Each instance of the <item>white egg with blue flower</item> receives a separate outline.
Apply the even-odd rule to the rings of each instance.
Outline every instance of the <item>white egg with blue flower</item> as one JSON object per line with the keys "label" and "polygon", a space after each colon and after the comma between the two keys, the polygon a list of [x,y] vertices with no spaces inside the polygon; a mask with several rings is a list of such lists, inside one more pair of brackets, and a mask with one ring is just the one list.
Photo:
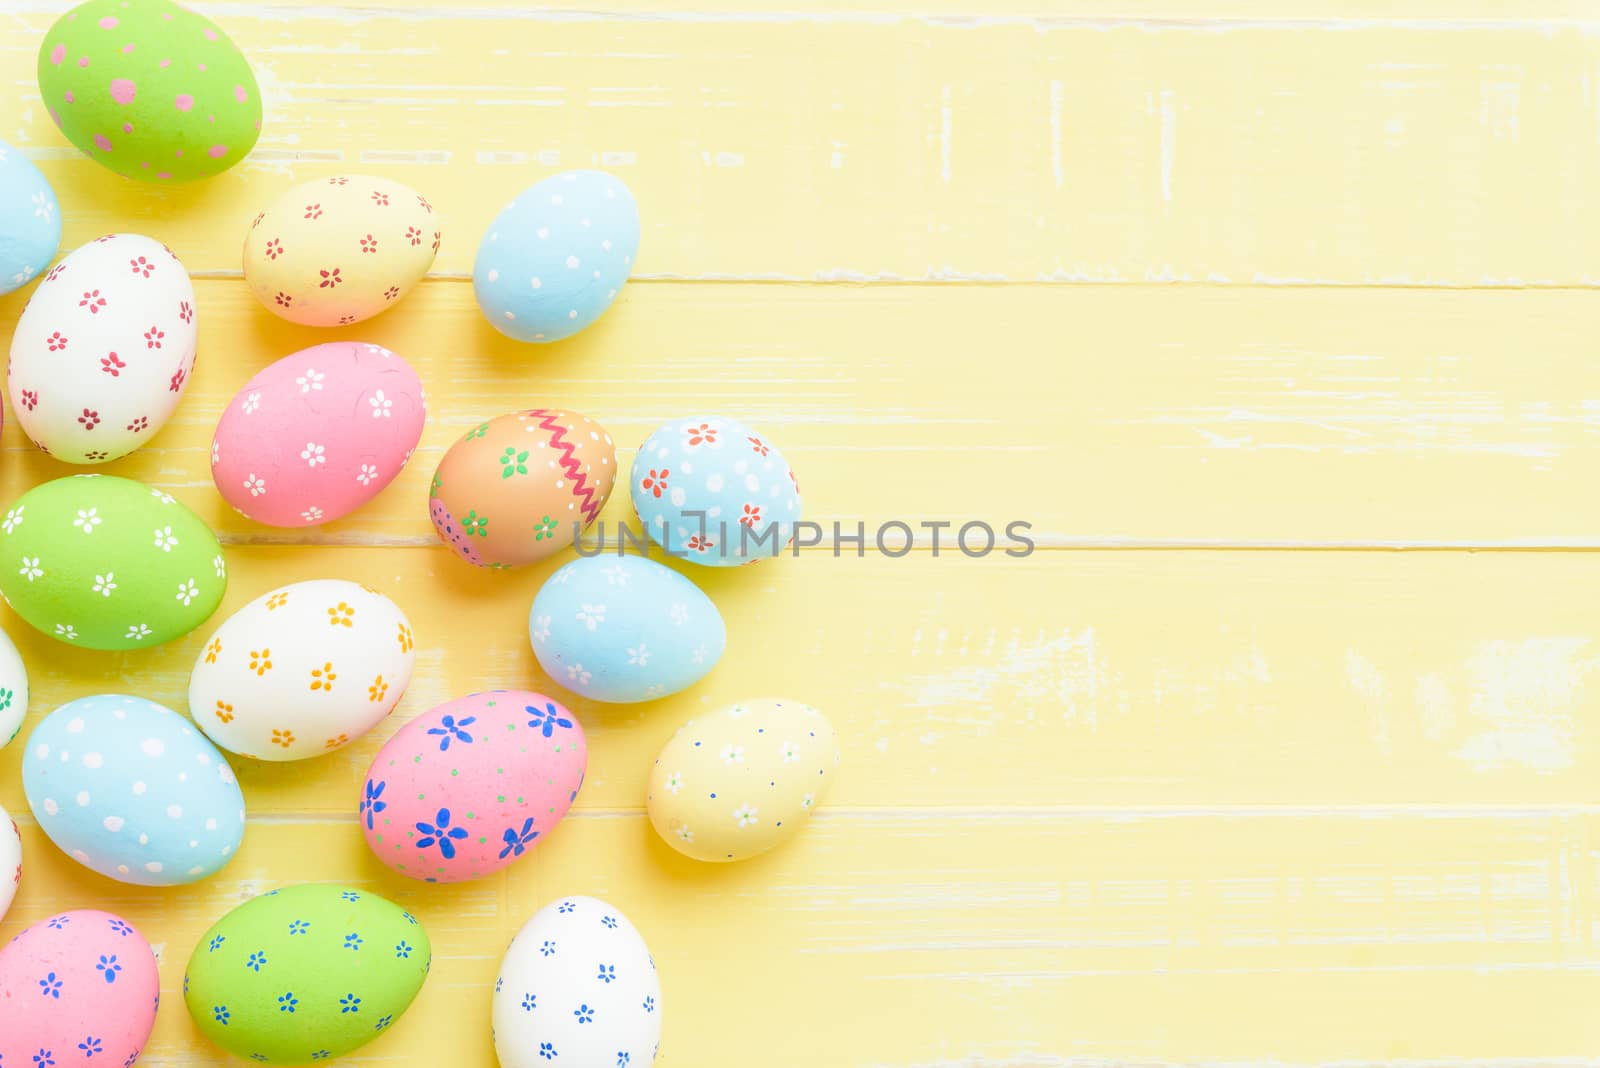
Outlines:
{"label": "white egg with blue flower", "polygon": [[574,895],[550,903],[535,914],[514,938],[502,962],[492,998],[493,1036],[501,1068],[547,1068],[554,1063],[569,1068],[640,1068],[654,1062],[662,1029],[662,992],[654,961],[642,936],[623,914],[604,900]]}
{"label": "white egg with blue flower", "polygon": [[142,886],[170,886],[195,882],[217,873],[236,853],[245,829],[245,805],[235,775],[220,751],[186,718],[164,706],[137,696],[106,694],[81,698],[58,707],[36,726],[26,741],[22,764],[23,791],[38,824],[55,845],[79,863],[111,879]]}
{"label": "white egg with blue flower", "polygon": [[699,681],[717,665],[726,644],[726,627],[714,603],[690,581],[670,568],[642,556],[607,554],[573,560],[551,575],[536,595],[530,612],[529,629],[533,650],[543,669],[558,685],[593,700],[614,703],[644,702],[677,693]]}
{"label": "white egg with blue flower", "polygon": [[53,189],[41,171],[15,147],[0,140],[0,296],[19,288],[44,271],[58,250],[62,229],[60,207]]}
{"label": "white egg with blue flower", "polygon": [[614,302],[630,274],[640,239],[640,215],[630,190],[620,179],[601,171],[583,170],[555,174],[524,191],[495,217],[478,248],[473,277],[475,296],[483,314],[498,331],[521,342],[549,343],[569,337],[594,323]]}

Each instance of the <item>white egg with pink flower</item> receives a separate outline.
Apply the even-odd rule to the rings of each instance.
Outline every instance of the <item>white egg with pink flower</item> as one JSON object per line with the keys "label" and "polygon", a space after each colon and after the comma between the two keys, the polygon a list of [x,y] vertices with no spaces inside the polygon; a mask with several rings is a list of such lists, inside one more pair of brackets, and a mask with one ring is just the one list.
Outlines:
{"label": "white egg with pink flower", "polygon": [[137,234],[106,235],[71,252],[44,277],[21,314],[11,343],[7,390],[18,424],[38,447],[60,460],[76,464],[98,464],[126,455],[154,437],[176,409],[193,371],[197,344],[195,297],[191,280],[177,256],[159,241]]}

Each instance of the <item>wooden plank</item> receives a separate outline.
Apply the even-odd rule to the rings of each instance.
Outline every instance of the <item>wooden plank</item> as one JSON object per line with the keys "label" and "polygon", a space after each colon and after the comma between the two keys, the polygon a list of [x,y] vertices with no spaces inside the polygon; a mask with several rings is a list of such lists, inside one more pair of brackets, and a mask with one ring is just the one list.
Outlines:
{"label": "wooden plank", "polygon": [[[444,449],[478,421],[516,406],[559,405],[589,413],[616,436],[622,463],[660,423],[705,409],[744,418],[780,444],[800,477],[808,519],[876,530],[885,522],[1029,522],[1040,545],[1447,545],[1596,546],[1600,501],[1589,489],[1600,476],[1600,363],[1592,358],[1592,310],[1584,293],[1032,287],[830,287],[683,285],[634,287],[596,328],[552,350],[530,350],[498,335],[481,320],[465,283],[429,282],[392,313],[352,329],[310,332],[272,318],[236,282],[198,282],[201,334],[199,367],[178,414],[152,445],[103,469],[163,485],[232,541],[431,545],[425,501],[429,479]],[[241,519],[217,497],[209,475],[209,440],[223,406],[257,369],[297,348],[339,337],[383,342],[409,359],[429,386],[430,420],[413,463],[383,495],[356,515],[315,530],[277,531]],[[0,472],[0,501],[71,469],[31,449],[13,421],[0,439],[11,461]],[[24,298],[0,297],[0,333],[9,332]],[[634,519],[620,491],[602,517],[611,525]]]}
{"label": "wooden plank", "polygon": [[[513,0],[480,0],[471,4],[450,5],[437,0],[342,0],[337,5],[321,0],[259,0],[255,3],[201,3],[218,18],[249,11],[298,22],[307,11],[344,18],[430,19],[444,12],[484,20],[604,18],[778,24],[809,21],[884,24],[903,21],[958,21],[976,24],[1028,23],[1048,26],[1060,21],[1131,22],[1138,21],[1203,23],[1247,19],[1260,22],[1323,26],[1360,21],[1417,23],[1433,28],[1471,23],[1560,23],[1592,21],[1600,16],[1595,0],[1397,0],[1328,0],[1285,4],[1262,0],[1210,0],[1201,15],[1185,0],[994,0],[980,5],[973,0],[875,0],[868,10],[850,0],[813,0],[802,5],[795,0],[568,0],[558,9],[530,8]],[[71,6],[69,0],[14,0],[15,11],[61,11]]]}
{"label": "wooden plank", "polygon": [[[217,11],[256,64],[270,116],[253,161],[216,181],[167,191],[125,182],[78,156],[51,126],[32,76],[37,41],[63,3],[21,3],[0,40],[0,68],[15,72],[0,105],[0,133],[39,159],[63,198],[69,243],[159,220],[198,271],[237,271],[244,224],[291,180],[349,171],[380,173],[420,188],[442,212],[446,236],[436,270],[463,273],[494,211],[534,179],[561,167],[608,166],[636,188],[646,224],[638,271],[649,277],[1060,281],[1487,286],[1591,286],[1600,217],[1586,195],[1586,176],[1600,166],[1593,60],[1584,23],[1262,21],[1237,3],[1233,19],[1147,18],[902,18],[759,11],[731,20],[699,11],[577,14],[507,5],[426,8],[224,5]],[[1554,5],[1537,14],[1597,14],[1593,6]]]}
{"label": "wooden plank", "polygon": [[199,1038],[181,1005],[182,969],[200,933],[229,907],[284,880],[349,881],[397,900],[420,917],[435,947],[433,974],[412,1012],[356,1059],[376,1065],[493,1064],[485,999],[510,936],[538,906],[567,893],[608,898],[642,929],[662,973],[665,1019],[661,1066],[746,1063],[751,1050],[767,1065],[1002,1066],[1085,1064],[1474,1065],[1585,1064],[1598,1034],[1591,1009],[1600,988],[1592,922],[1596,890],[1595,817],[1557,814],[1292,818],[1209,815],[1115,819],[941,810],[926,812],[826,812],[791,846],[740,866],[697,866],[655,840],[644,817],[579,816],[511,871],[468,886],[430,887],[391,875],[368,855],[352,818],[333,824],[253,820],[237,860],[199,889],[136,892],[84,875],[28,826],[24,884],[0,938],[73,903],[116,909],[162,947],[163,1005],[144,1066],[170,1068],[226,1063]]}
{"label": "wooden plank", "polygon": [[[1597,162],[1593,0],[1339,0],[1313,5],[1080,0],[818,0],[574,0],[555,12],[497,0],[288,0],[208,6],[256,57],[273,118],[254,162],[210,184],[160,192],[123,183],[76,156],[47,124],[31,74],[37,36],[66,2],[17,0],[0,17],[0,135],[39,159],[65,198],[68,248],[112,228],[154,232],[201,274],[202,360],[189,397],[154,447],[107,468],[170,488],[222,531],[234,569],[227,611],[277,583],[335,574],[389,589],[417,625],[419,676],[396,718],[349,750],[304,767],[238,764],[253,818],[243,853],[220,878],[179,892],[134,890],[87,875],[51,848],[25,814],[15,746],[0,752],[0,802],[23,816],[28,876],[0,939],[62,906],[122,911],[162,946],[165,1004],[147,1066],[218,1066],[178,1004],[183,960],[205,925],[248,894],[294,879],[349,879],[402,900],[428,923],[440,955],[425,998],[363,1064],[492,1064],[485,997],[509,934],[539,905],[564,892],[608,896],[643,927],[668,979],[664,1065],[1167,1066],[1589,1067],[1595,1049],[1597,848],[1592,552],[1210,552],[1216,546],[1594,547],[1597,383],[1588,259],[1598,226],[1584,184]],[[728,660],[692,693],[638,709],[573,702],[592,740],[592,774],[570,822],[514,873],[463,887],[420,887],[390,875],[364,850],[351,811],[369,757],[402,721],[451,696],[495,685],[545,685],[525,642],[527,602],[553,564],[503,578],[471,572],[431,546],[424,487],[444,446],[487,414],[539,402],[592,413],[631,451],[660,421],[710,406],[759,424],[791,454],[819,521],[1027,518],[1043,545],[1192,551],[1042,551],[1025,560],[834,558],[819,552],[701,580],[731,623]],[[364,337],[401,350],[428,381],[435,413],[411,470],[367,510],[320,532],[281,536],[233,517],[209,486],[209,433],[231,393],[272,358],[331,337]],[[644,773],[678,722],[702,709],[769,692],[795,693],[830,712],[845,743],[844,775],[811,828],[787,849],[737,868],[692,866],[656,840],[639,810]],[[335,335],[290,328],[254,306],[236,278],[246,220],[290,179],[375,170],[425,190],[447,219],[437,274],[390,316]],[[600,328],[551,350],[516,347],[480,323],[463,280],[477,239],[501,201],[552,169],[593,164],[625,176],[646,209],[642,276]],[[203,632],[150,654],[89,655],[35,635],[0,609],[35,673],[34,714],[86,693],[129,688],[180,707]],[[67,469],[31,450],[13,425],[0,436],[0,502]],[[0,335],[8,336],[25,295],[0,298]]]}
{"label": "wooden plank", "polygon": [[[571,701],[591,739],[591,771],[578,805],[593,812],[638,811],[652,760],[680,723],[701,712],[761,695],[786,695],[815,704],[832,718],[843,742],[843,769],[831,803],[850,806],[1190,808],[1223,805],[1330,806],[1590,805],[1600,766],[1600,737],[1587,727],[1600,704],[1590,591],[1600,579],[1596,554],[1043,553],[1022,562],[916,557],[859,561],[808,554],[735,574],[695,575],[721,607],[732,635],[725,659],[703,683],[681,695],[637,707]],[[353,813],[370,758],[401,723],[452,697],[489,688],[550,687],[528,648],[526,617],[532,594],[553,563],[508,578],[473,571],[438,550],[231,548],[231,586],[224,613],[283,582],[333,575],[371,583],[392,594],[412,619],[419,647],[417,679],[394,717],[356,745],[306,765],[233,761],[254,810],[296,816]],[[35,673],[35,698],[25,730],[56,706],[81,694],[128,689],[184,710],[189,673],[210,628],[155,652],[106,655],[72,649],[28,629],[7,611],[1,617]],[[21,811],[21,742],[0,752],[0,804]]]}

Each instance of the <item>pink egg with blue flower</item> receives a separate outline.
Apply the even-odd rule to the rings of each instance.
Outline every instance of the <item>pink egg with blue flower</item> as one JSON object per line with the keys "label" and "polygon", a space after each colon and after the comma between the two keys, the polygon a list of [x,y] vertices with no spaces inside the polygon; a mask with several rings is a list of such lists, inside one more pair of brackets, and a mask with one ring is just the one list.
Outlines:
{"label": "pink egg with blue flower", "polygon": [[153,951],[147,941],[127,922],[107,912],[84,910],[59,913],[28,927],[0,953],[0,1065],[71,1067],[133,1064],[146,1044],[154,1024],[159,996],[159,975]]}
{"label": "pink egg with blue flower", "polygon": [[517,861],[549,837],[576,798],[586,773],[587,751],[583,726],[565,706],[540,693],[504,690],[475,694],[448,702],[409,722],[377,753],[368,772],[359,804],[360,825],[374,854],[397,873],[428,882],[460,882],[487,876]]}

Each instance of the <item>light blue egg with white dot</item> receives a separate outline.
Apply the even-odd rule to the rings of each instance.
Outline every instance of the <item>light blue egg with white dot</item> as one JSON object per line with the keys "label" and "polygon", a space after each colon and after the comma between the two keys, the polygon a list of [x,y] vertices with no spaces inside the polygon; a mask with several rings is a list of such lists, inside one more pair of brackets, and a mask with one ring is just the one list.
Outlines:
{"label": "light blue egg with white dot", "polygon": [[485,317],[500,332],[521,342],[548,343],[568,338],[594,323],[613,304],[630,274],[640,239],[640,217],[633,196],[621,179],[600,171],[584,170],[561,173],[543,180],[523,192],[497,215],[479,246],[473,276],[476,300]]}
{"label": "light blue egg with white dot", "polygon": [[58,707],[33,729],[22,756],[23,794],[41,828],[58,848],[86,867],[117,881],[143,886],[170,886],[195,882],[218,872],[237,852],[245,827],[245,804],[234,773],[219,750],[187,718],[162,705],[136,696],[109,694],[81,698]]}
{"label": "light blue egg with white dot", "polygon": [[715,605],[697,586],[674,570],[640,555],[618,555],[609,549],[602,555],[577,559],[553,573],[537,593],[530,612],[529,629],[533,650],[543,669],[557,685],[594,701],[631,704],[665,697],[695,684],[715,667],[726,646],[726,627]]}
{"label": "light blue egg with white dot", "polygon": [[44,271],[58,251],[62,229],[59,203],[52,188],[41,171],[15,147],[0,140],[0,296],[19,288]]}

